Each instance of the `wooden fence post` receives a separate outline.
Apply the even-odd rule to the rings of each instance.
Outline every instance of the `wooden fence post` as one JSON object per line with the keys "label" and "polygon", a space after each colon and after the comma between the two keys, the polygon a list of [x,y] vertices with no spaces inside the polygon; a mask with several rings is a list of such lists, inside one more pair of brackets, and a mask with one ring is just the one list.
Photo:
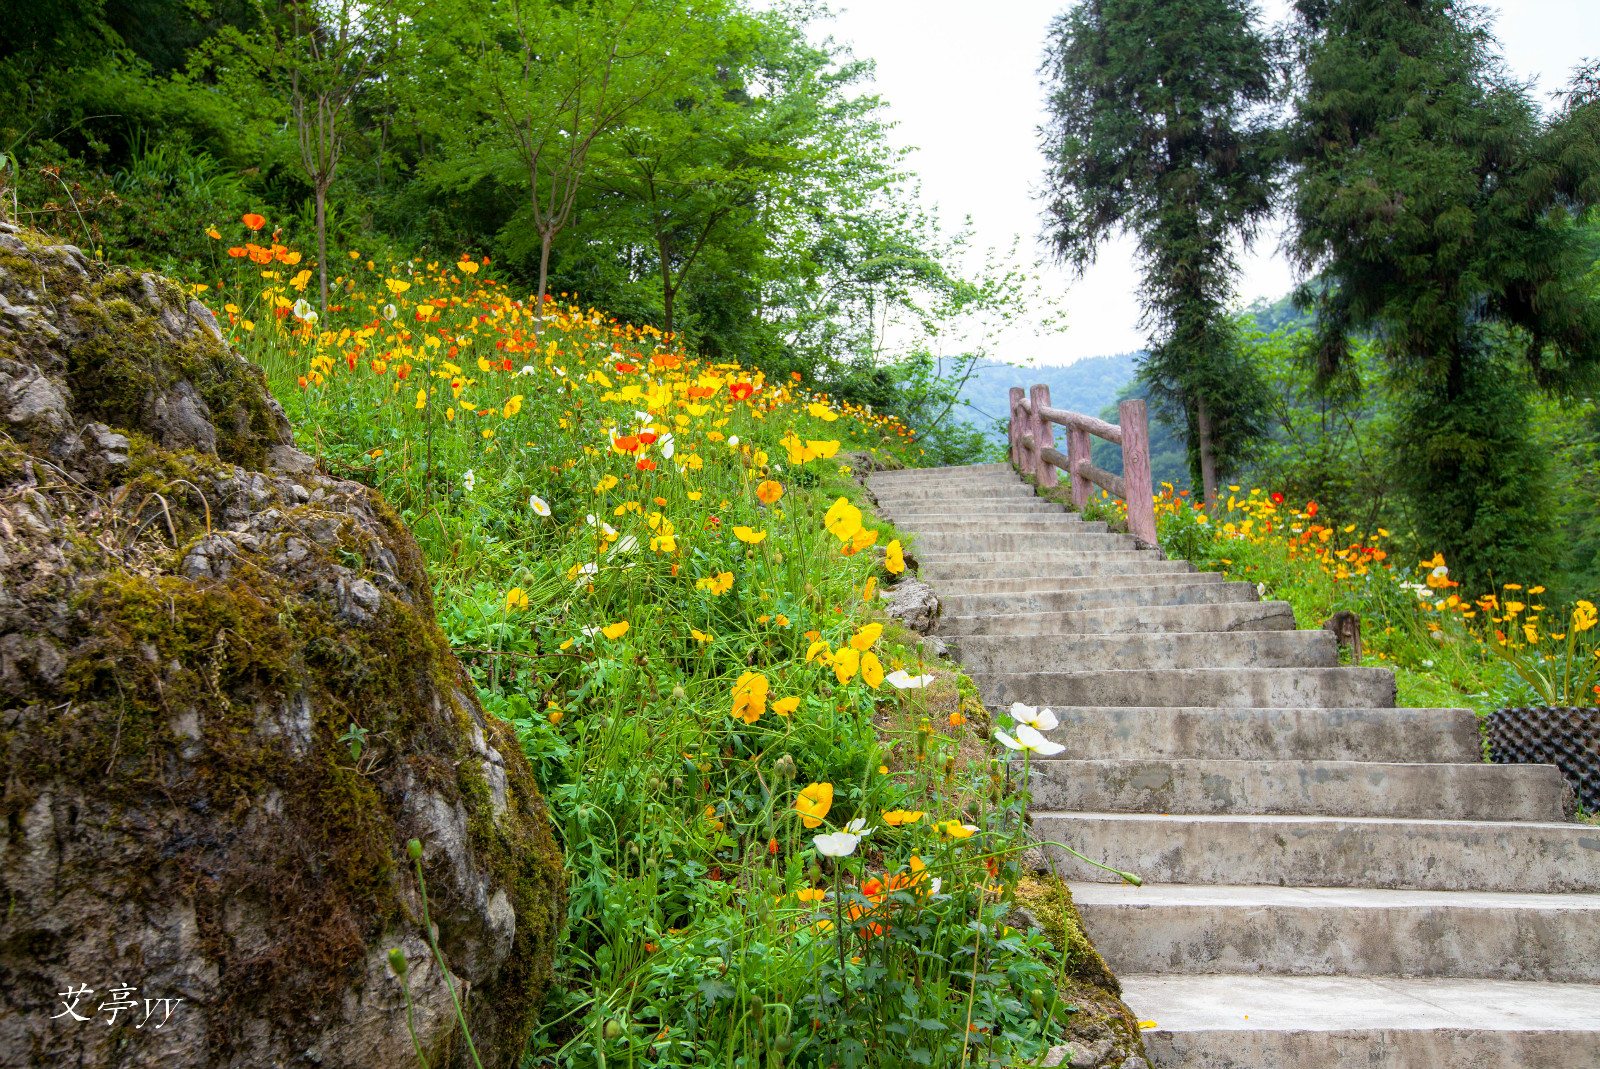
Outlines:
{"label": "wooden fence post", "polygon": [[1026,393],[1021,387],[1011,387],[1009,391],[1009,416],[1008,431],[1011,461],[1014,466],[1021,468],[1026,464],[1022,442],[1024,426],[1020,419],[1021,415],[1019,406]]}
{"label": "wooden fence post", "polygon": [[1058,482],[1055,467],[1042,458],[1042,450],[1054,447],[1054,436],[1051,423],[1042,416],[1042,410],[1050,406],[1050,392],[1047,384],[1038,384],[1031,387],[1030,396],[1034,414],[1033,422],[1034,452],[1038,485],[1043,488],[1054,488]]}
{"label": "wooden fence post", "polygon": [[1123,473],[1129,530],[1136,539],[1151,546],[1158,545],[1153,503],[1153,492],[1146,404],[1142,399],[1122,401],[1119,405],[1119,419],[1122,436]]}
{"label": "wooden fence post", "polygon": [[1078,474],[1078,463],[1090,460],[1092,440],[1089,430],[1078,426],[1070,426],[1066,429],[1067,437],[1067,454],[1071,467],[1070,485],[1072,498],[1075,509],[1081,511],[1088,499],[1090,492],[1090,481]]}

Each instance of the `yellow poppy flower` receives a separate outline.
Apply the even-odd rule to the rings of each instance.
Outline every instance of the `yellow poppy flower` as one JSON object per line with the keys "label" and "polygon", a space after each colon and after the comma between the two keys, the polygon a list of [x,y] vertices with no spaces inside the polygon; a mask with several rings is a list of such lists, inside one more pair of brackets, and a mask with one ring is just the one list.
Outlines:
{"label": "yellow poppy flower", "polygon": [[757,486],[756,495],[761,501],[769,505],[776,503],[783,496],[784,490],[781,484],[773,480],[765,480]]}
{"label": "yellow poppy flower", "polygon": [[883,624],[873,622],[862,626],[857,633],[850,641],[850,646],[854,649],[860,651],[866,651],[876,642],[883,632]]}
{"label": "yellow poppy flower", "polygon": [[838,651],[833,658],[833,666],[836,677],[841,685],[846,684],[857,673],[860,662],[860,654],[856,649],[846,648]]}
{"label": "yellow poppy flower", "polygon": [[741,675],[733,690],[733,703],[732,716],[737,719],[742,719],[747,725],[755,723],[765,711],[769,682],[763,674],[747,671]]}
{"label": "yellow poppy flower", "polygon": [[800,791],[795,803],[795,809],[800,813],[803,826],[807,828],[815,828],[820,826],[830,810],[833,799],[834,789],[832,783],[812,783]]}
{"label": "yellow poppy flower", "polygon": [[886,546],[885,567],[892,574],[900,574],[905,570],[905,566],[902,549],[898,539],[892,541]]}
{"label": "yellow poppy flower", "polygon": [[768,532],[763,530],[758,532],[747,526],[737,526],[733,529],[736,536],[740,541],[751,544],[758,544],[766,538]]}
{"label": "yellow poppy flower", "polygon": [[774,714],[786,717],[793,714],[798,707],[800,700],[798,696],[788,696],[772,703],[771,710]]}
{"label": "yellow poppy flower", "polygon": [[617,639],[628,632],[630,625],[628,621],[620,621],[602,628],[601,633],[608,639]]}
{"label": "yellow poppy flower", "polygon": [[866,652],[860,657],[860,669],[862,678],[871,688],[876,689],[882,684],[884,677],[882,665],[874,653]]}

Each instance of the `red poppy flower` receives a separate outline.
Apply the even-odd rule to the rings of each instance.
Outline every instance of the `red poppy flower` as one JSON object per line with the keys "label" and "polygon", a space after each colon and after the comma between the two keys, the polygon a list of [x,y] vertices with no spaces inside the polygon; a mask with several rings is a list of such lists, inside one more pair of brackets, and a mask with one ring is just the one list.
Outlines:
{"label": "red poppy flower", "polygon": [[613,365],[618,373],[629,373],[636,370],[636,365],[625,362],[618,362]]}
{"label": "red poppy flower", "polygon": [[652,444],[657,440],[657,436],[654,432],[644,431],[638,435],[639,440],[646,445]]}
{"label": "red poppy flower", "polygon": [[1314,501],[1308,503],[1306,507],[1306,512],[1309,517],[1315,517],[1317,514],[1319,506]]}
{"label": "red poppy flower", "polygon": [[261,215],[253,213],[247,213],[242,216],[242,221],[246,227],[252,231],[259,231],[265,224],[266,220]]}
{"label": "red poppy flower", "polygon": [[227,254],[231,257],[236,258],[241,258],[247,255],[247,249],[243,247],[232,247],[227,250]]}
{"label": "red poppy flower", "polygon": [[613,446],[615,450],[619,452],[632,453],[638,452],[641,446],[638,436],[629,435],[617,438],[613,440]]}
{"label": "red poppy flower", "polygon": [[509,359],[504,359],[502,362],[502,371],[511,371],[513,367],[513,362]]}
{"label": "red poppy flower", "polygon": [[1276,504],[1282,504],[1284,500],[1284,494],[1277,492],[1273,492],[1270,496],[1273,503]]}
{"label": "red poppy flower", "polygon": [[753,391],[753,387],[750,383],[742,382],[732,384],[729,388],[730,395],[737,401],[743,401],[749,398]]}
{"label": "red poppy flower", "polygon": [[643,472],[654,471],[657,466],[655,461],[648,458],[640,458],[636,463],[636,469]]}

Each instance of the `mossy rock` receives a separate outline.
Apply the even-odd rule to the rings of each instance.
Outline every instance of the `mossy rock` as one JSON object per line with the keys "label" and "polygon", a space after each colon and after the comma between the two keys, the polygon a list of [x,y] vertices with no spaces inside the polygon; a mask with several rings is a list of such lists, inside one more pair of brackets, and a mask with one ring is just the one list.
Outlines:
{"label": "mossy rock", "polygon": [[[0,815],[0,1063],[9,1066],[402,1066],[414,1063],[404,989],[388,965],[391,948],[406,955],[417,1036],[432,1066],[468,1064],[448,986],[427,938],[423,893],[405,844],[420,839],[428,916],[485,1066],[516,1065],[534,1025],[565,912],[563,866],[535,780],[510,727],[484,713],[436,621],[429,580],[416,542],[378,492],[319,474],[314,460],[291,447],[290,429],[256,369],[225,347],[208,313],[166,280],[110,270],[36,234],[0,224]],[[108,1025],[110,993],[121,986],[137,1004]],[[77,1023],[56,993],[87,985]],[[148,1021],[146,1000],[183,999],[164,1022],[159,1002]]]}
{"label": "mossy rock", "polygon": [[1090,1064],[1121,1069],[1132,1058],[1135,1065],[1148,1064],[1136,1016],[1121,1001],[1121,985],[1101,957],[1086,932],[1065,882],[1053,875],[1039,874],[1022,879],[1017,888],[1018,911],[1011,916],[1015,927],[1035,923],[1065,961],[1064,975],[1058,984],[1061,999],[1077,1008],[1067,1019],[1068,1043],[1076,1052],[1088,1052],[1093,1056]]}

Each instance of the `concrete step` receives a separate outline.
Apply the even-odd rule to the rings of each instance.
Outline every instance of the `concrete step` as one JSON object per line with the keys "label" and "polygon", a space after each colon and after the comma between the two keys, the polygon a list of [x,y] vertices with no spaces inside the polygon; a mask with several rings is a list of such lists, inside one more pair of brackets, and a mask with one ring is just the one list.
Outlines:
{"label": "concrete step", "polygon": [[921,548],[943,552],[1041,552],[1086,551],[1105,549],[1134,549],[1139,548],[1132,536],[1127,534],[1058,532],[992,533],[967,530],[959,532],[935,532],[917,533],[917,544]]}
{"label": "concrete step", "polygon": [[941,617],[938,630],[942,636],[979,635],[1110,634],[1163,634],[1183,631],[1208,632],[1278,631],[1295,629],[1295,619],[1289,603],[1274,601],[1151,607],[1127,607],[1070,612]]}
{"label": "concrete step", "polygon": [[1158,560],[1148,557],[1135,557],[1131,559],[1106,559],[1110,554],[1086,555],[1082,560],[1072,563],[1047,566],[1022,562],[980,562],[927,564],[919,560],[919,576],[936,586],[980,579],[1014,579],[1049,588],[1057,579],[1099,575],[1186,575],[1197,574],[1187,562]]}
{"label": "concrete step", "polygon": [[1098,861],[1139,875],[1148,883],[1247,884],[1552,893],[1600,892],[1600,833],[1591,825],[1542,822],[1488,822],[1282,815],[1183,815],[1033,811],[1033,829],[1065,879],[1104,883],[1116,878],[1054,847],[1059,841]]}
{"label": "concrete step", "polygon": [[[978,595],[1027,595],[1110,587],[1159,585],[1173,583],[1221,585],[1225,578],[1218,572],[1197,572],[1185,561],[1140,562],[1163,570],[1099,577],[1092,575],[1042,575],[963,579],[941,579],[934,584],[941,596],[958,597]],[[998,606],[989,611],[1008,611]],[[1250,594],[1255,595],[1255,587],[1249,586]]]}
{"label": "concrete step", "polygon": [[956,657],[970,674],[1000,675],[1038,673],[1171,670],[1184,669],[1335,667],[1338,663],[1334,634],[1324,630],[1278,631],[1204,632],[1116,635],[971,635],[952,640]]}
{"label": "concrete step", "polygon": [[1010,515],[1000,514],[978,518],[963,516],[937,520],[905,521],[896,517],[896,525],[914,533],[922,540],[944,535],[968,535],[978,526],[987,534],[1025,535],[1030,534],[1052,536],[1108,533],[1105,522],[1084,522],[1074,514],[1055,515]]}
{"label": "concrete step", "polygon": [[947,498],[912,502],[899,502],[891,506],[880,503],[879,511],[894,518],[899,522],[912,522],[916,519],[937,516],[957,515],[970,517],[977,521],[992,515],[1039,515],[1080,517],[1078,513],[1069,512],[1060,504],[1036,498],[972,499],[953,495]]}
{"label": "concrete step", "polygon": [[931,483],[891,487],[873,487],[873,493],[881,505],[892,507],[897,504],[911,504],[930,501],[945,502],[976,500],[1014,500],[1027,501],[1038,500],[1032,488],[1020,483],[990,483],[963,485]]}
{"label": "concrete step", "polygon": [[971,465],[956,465],[931,468],[918,468],[871,472],[867,480],[872,483],[893,483],[974,475],[985,476],[999,476],[1020,481],[1009,462],[985,462]]}
{"label": "concrete step", "polygon": [[1468,709],[1363,708],[1056,707],[1061,726],[1050,734],[1080,759],[1139,760],[1207,758],[1258,761],[1326,760],[1331,761],[1466,762],[1482,761],[1482,746],[1477,717]]}
{"label": "concrete step", "polygon": [[1071,886],[1074,901],[1099,951],[1114,972],[1144,974],[1269,973],[1288,976],[1363,976],[1461,978],[1600,983],[1600,894],[1556,895],[1313,887],[1216,886],[1169,884],[1144,886],[1080,883]]}
{"label": "concrete step", "polygon": [[1031,804],[1041,809],[1188,814],[1282,814],[1485,821],[1562,821],[1565,782],[1554,765],[1514,765],[1329,761],[1278,761],[1211,759],[1061,759],[1076,756],[1071,730],[1055,732],[1068,749],[1061,757],[1032,762]]}
{"label": "concrete step", "polygon": [[1206,706],[1226,708],[1354,707],[1379,708],[1395,704],[1395,679],[1389,669],[1348,667],[1304,668],[1265,667],[1261,668],[1201,668],[1081,672],[1043,672],[1008,674],[971,673],[987,705],[1008,705],[1018,700],[1031,705],[1066,706]]}
{"label": "concrete step", "polygon": [[1167,576],[1121,576],[1090,581],[1067,578],[1050,579],[1047,589],[1004,590],[997,592],[964,592],[959,582],[946,580],[936,585],[946,614],[957,616],[995,614],[1084,611],[1135,606],[1169,606],[1229,603],[1258,600],[1255,585],[1242,582],[1223,582],[1217,573],[1178,574]]}
{"label": "concrete step", "polygon": [[1071,566],[1099,560],[1142,560],[1164,562],[1168,559],[1153,549],[1121,549],[1105,551],[1073,551],[1044,553],[1040,554],[1004,552],[992,553],[947,553],[935,551],[925,551],[918,554],[918,561],[924,564],[957,565],[968,563],[993,563],[1036,564],[1043,573],[1047,574],[1058,566]]}
{"label": "concrete step", "polygon": [[1132,974],[1120,977],[1124,999],[1138,1018],[1155,1020],[1156,1027],[1142,1033],[1147,1051],[1155,1065],[1164,1069],[1592,1069],[1600,1064],[1600,985],[1485,980],[1227,975],[1203,977]]}

